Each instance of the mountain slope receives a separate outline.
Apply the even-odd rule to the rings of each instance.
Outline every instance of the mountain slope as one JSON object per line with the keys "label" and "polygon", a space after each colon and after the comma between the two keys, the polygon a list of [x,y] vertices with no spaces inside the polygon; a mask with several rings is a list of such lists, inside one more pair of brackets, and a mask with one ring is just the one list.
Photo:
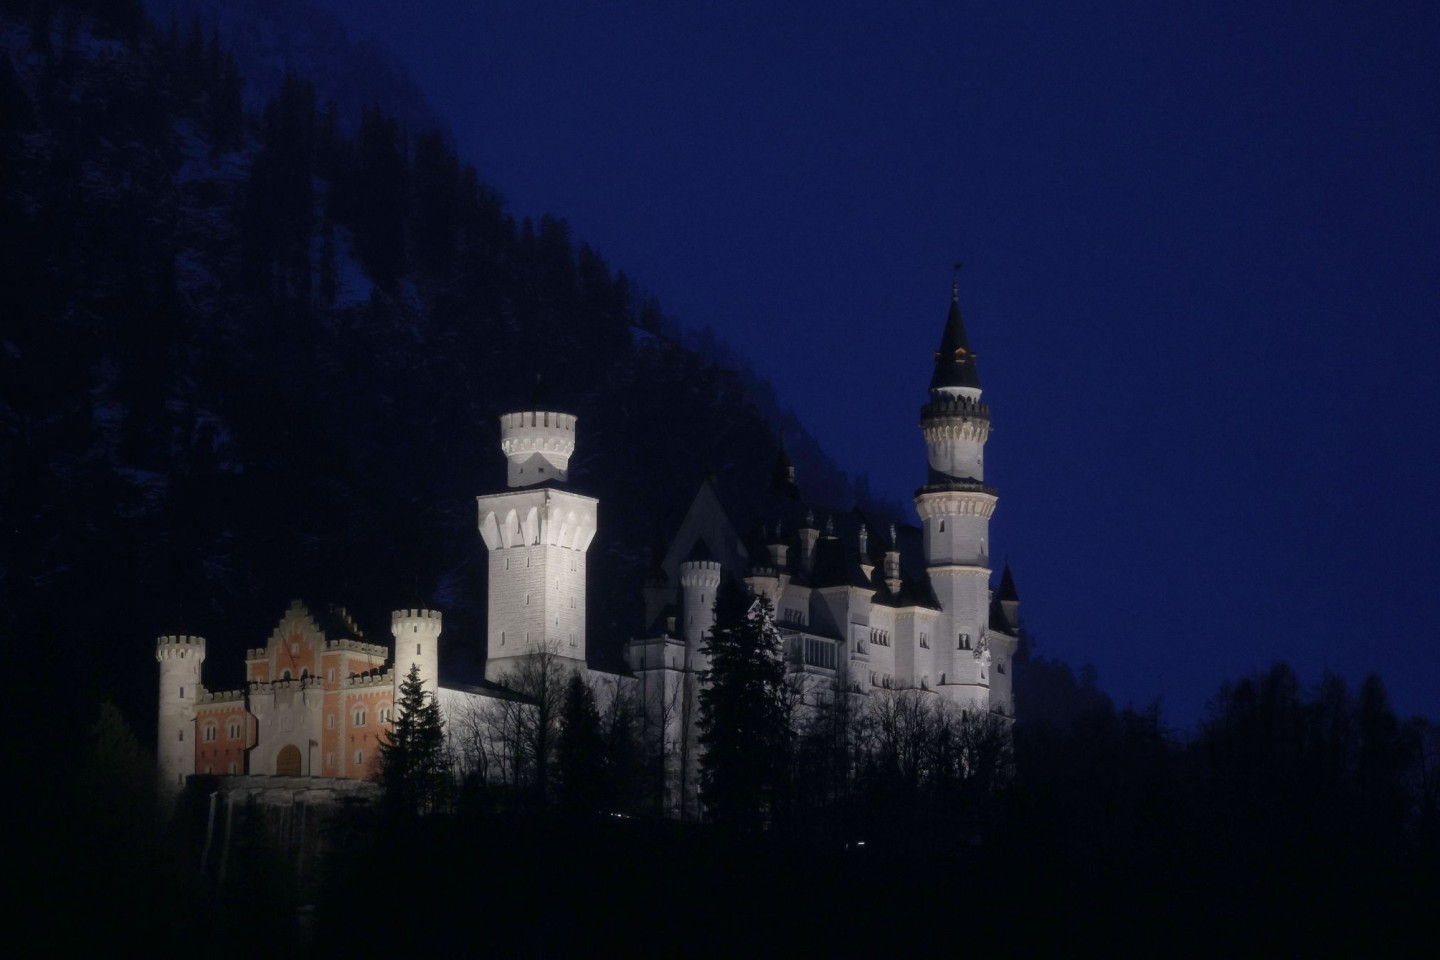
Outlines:
{"label": "mountain slope", "polygon": [[[638,582],[654,545],[668,535],[707,471],[741,505],[764,488],[778,446],[755,384],[678,343],[661,308],[553,217],[518,221],[436,133],[409,137],[392,117],[366,109],[349,130],[306,82],[291,75],[260,114],[244,112],[235,60],[204,37],[61,5],[50,17],[18,17],[12,7],[0,27],[1,283],[17,308],[0,335],[0,530],[0,612],[13,635],[45,639],[13,652],[18,667],[87,697],[114,696],[137,722],[150,721],[154,635],[190,631],[210,638],[209,686],[238,685],[242,649],[261,642],[289,598],[344,603],[381,634],[391,608],[433,604],[447,611],[447,664],[459,668],[483,644],[484,570],[471,497],[503,486],[497,414],[530,404],[538,376],[551,404],[580,415],[574,485],[601,498],[601,530],[592,548],[591,650],[606,663],[639,625]],[[801,431],[790,431],[802,484],[821,501],[848,507],[849,485]]]}

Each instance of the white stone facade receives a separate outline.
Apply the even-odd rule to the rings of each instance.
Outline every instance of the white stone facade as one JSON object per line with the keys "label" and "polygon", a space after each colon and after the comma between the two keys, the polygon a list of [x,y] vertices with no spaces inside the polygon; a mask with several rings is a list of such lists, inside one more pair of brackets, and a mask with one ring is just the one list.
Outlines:
{"label": "white stone facade", "polygon": [[1018,644],[1018,602],[1008,570],[998,593],[991,590],[989,523],[999,497],[982,479],[990,421],[959,314],[958,298],[953,298],[927,406],[920,411],[928,480],[914,498],[920,526],[872,530],[858,513],[830,513],[802,503],[783,452],[769,506],[754,533],[743,538],[712,484],[704,482],[644,590],[646,633],[623,646],[628,676],[586,669],[586,554],[598,527],[598,501],[562,488],[576,444],[576,417],[538,409],[500,417],[509,490],[477,497],[478,529],[488,552],[487,688],[463,688],[440,685],[441,613],[422,609],[398,610],[390,619],[393,650],[368,642],[342,608],[314,614],[297,601],[282,618],[265,646],[248,651],[246,690],[210,694],[199,683],[206,642],[194,637],[161,637],[157,644],[160,678],[158,754],[164,782],[174,787],[195,773],[367,778],[378,770],[378,743],[394,718],[400,685],[413,663],[442,706],[455,755],[466,754],[497,701],[516,701],[503,684],[538,651],[557,655],[563,669],[584,671],[607,702],[623,690],[633,692],[641,707],[647,749],[662,755],[669,780],[666,808],[673,816],[694,817],[699,811],[699,693],[707,666],[703,647],[713,623],[716,592],[727,579],[771,601],[788,672],[810,698],[903,689],[929,692],[965,707],[1014,716],[1010,663]]}

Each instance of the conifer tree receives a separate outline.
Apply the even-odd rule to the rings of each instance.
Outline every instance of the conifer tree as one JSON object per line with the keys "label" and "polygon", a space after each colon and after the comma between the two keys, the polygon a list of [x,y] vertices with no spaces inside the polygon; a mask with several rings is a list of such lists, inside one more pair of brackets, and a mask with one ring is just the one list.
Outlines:
{"label": "conifer tree", "polygon": [[722,584],[715,601],[715,624],[704,648],[710,662],[700,693],[701,788],[708,815],[718,824],[743,830],[761,828],[774,804],[776,788],[790,734],[785,708],[784,666],[770,604],[765,596],[751,597],[734,585]]}
{"label": "conifer tree", "polygon": [[557,772],[559,776],[561,806],[574,813],[594,813],[601,807],[605,774],[605,746],[602,735],[600,720],[593,693],[580,674],[574,673],[567,683],[560,713],[558,741],[556,747]]}
{"label": "conifer tree", "polygon": [[401,686],[392,728],[380,741],[380,781],[385,791],[386,800],[395,811],[402,814],[422,814],[436,809],[445,798],[448,772],[445,760],[443,723],[436,696],[425,690],[416,665],[412,666]]}

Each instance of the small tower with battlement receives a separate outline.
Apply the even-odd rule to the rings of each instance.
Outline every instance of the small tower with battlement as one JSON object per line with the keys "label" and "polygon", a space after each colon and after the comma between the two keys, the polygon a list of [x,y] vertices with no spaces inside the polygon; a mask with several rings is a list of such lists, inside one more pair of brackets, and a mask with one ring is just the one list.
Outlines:
{"label": "small tower with battlement", "polygon": [[508,492],[477,497],[479,529],[489,552],[489,601],[486,679],[498,681],[518,667],[525,656],[541,651],[553,652],[583,670],[585,662],[586,553],[596,531],[598,501],[558,486],[568,481],[568,462],[575,449],[576,416],[543,409],[504,414],[500,419],[503,451],[507,459]]}
{"label": "small tower with battlement", "polygon": [[923,525],[924,549],[930,582],[942,609],[937,641],[930,645],[930,676],[942,679],[936,689],[958,702],[988,707],[989,660],[985,645],[990,603],[989,522],[998,499],[995,491],[984,483],[984,449],[990,428],[990,410],[981,400],[980,380],[962,317],[957,284],[952,287],[952,297],[930,384],[930,401],[921,410],[921,426],[928,452],[928,482],[916,492],[915,504]]}
{"label": "small tower with battlement", "polygon": [[201,692],[201,665],[205,659],[206,643],[204,637],[188,636],[159,636],[156,645],[156,658],[159,664],[159,716],[156,753],[158,774],[162,790],[174,794],[182,788],[187,777],[195,773],[195,728],[196,704]]}
{"label": "small tower with battlement", "polygon": [[401,702],[400,687],[405,681],[412,666],[418,666],[418,675],[423,684],[423,690],[432,695],[438,695],[438,642],[442,629],[442,616],[440,611],[425,609],[403,609],[392,612],[392,634],[395,643],[393,681],[395,690],[394,701],[397,711]]}

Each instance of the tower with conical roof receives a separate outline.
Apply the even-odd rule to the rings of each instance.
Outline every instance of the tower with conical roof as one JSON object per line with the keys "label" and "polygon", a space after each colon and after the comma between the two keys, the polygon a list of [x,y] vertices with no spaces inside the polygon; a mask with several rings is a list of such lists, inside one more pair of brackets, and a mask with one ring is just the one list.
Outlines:
{"label": "tower with conical roof", "polygon": [[[921,426],[928,452],[928,479],[916,493],[915,504],[923,525],[924,552],[929,580],[942,611],[935,642],[930,650],[932,676],[941,678],[936,689],[958,703],[989,709],[992,663],[997,656],[989,636],[990,589],[989,521],[997,503],[996,491],[984,483],[984,450],[990,429],[990,409],[981,400],[980,380],[962,316],[957,283],[952,285],[952,296],[930,384],[930,400],[921,410]],[[1000,653],[1008,666],[1009,650]]]}
{"label": "tower with conical roof", "polygon": [[585,665],[586,553],[596,531],[598,500],[566,490],[570,457],[575,448],[576,416],[541,408],[501,415],[502,449],[507,459],[508,492],[477,497],[479,528],[489,553],[489,599],[486,679],[499,680],[519,667],[522,658],[537,652],[552,652],[583,671]]}

